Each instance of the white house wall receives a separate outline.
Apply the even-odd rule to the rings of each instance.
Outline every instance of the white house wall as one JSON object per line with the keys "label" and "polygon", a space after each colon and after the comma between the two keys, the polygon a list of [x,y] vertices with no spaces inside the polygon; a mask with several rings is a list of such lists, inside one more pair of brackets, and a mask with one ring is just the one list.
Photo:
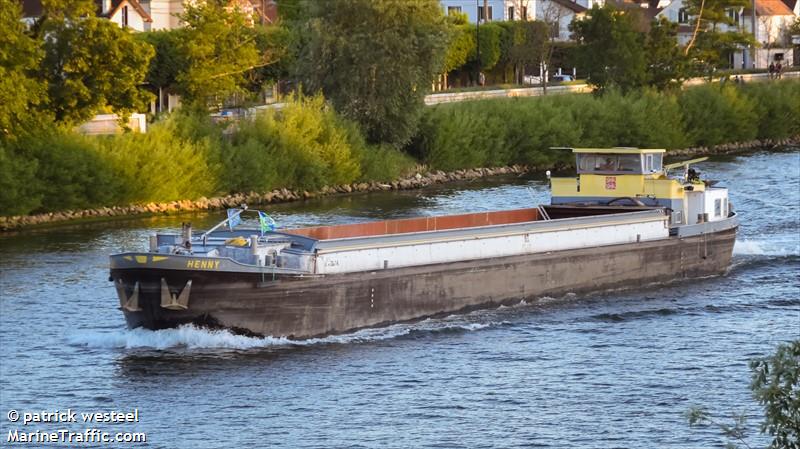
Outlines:
{"label": "white house wall", "polygon": [[139,14],[133,7],[128,5],[118,9],[114,15],[109,18],[109,20],[117,24],[121,27],[123,27],[122,15],[123,13],[123,8],[128,7],[128,22],[127,26],[131,29],[137,31],[146,31],[147,29],[145,23],[143,19]]}
{"label": "white house wall", "polygon": [[[550,22],[558,18],[559,26],[559,37],[555,40],[563,41],[570,40],[571,32],[568,28],[576,16],[575,12],[556,3],[548,0],[541,0],[536,2],[536,10],[535,19],[541,21]],[[583,0],[583,3],[589,2],[593,0]]]}
{"label": "white house wall", "polygon": [[[448,8],[453,7],[461,7],[461,12],[467,15],[469,22],[476,23],[477,17],[477,7],[479,6],[484,7],[484,0],[477,0],[477,4],[475,0],[441,0],[441,4],[445,15],[448,15]],[[487,5],[491,7],[492,13],[491,21],[496,21],[507,20],[507,9],[505,0],[489,0]],[[513,6],[510,1],[508,6]]]}
{"label": "white house wall", "polygon": [[[789,37],[788,34],[788,29],[793,23],[796,17],[787,15],[777,16],[758,16],[756,22],[756,27],[757,31],[756,38],[760,44],[765,46],[769,44],[781,46],[781,44],[788,44]],[[752,32],[751,20],[749,16],[743,17],[744,23],[744,29],[748,32]]]}
{"label": "white house wall", "polygon": [[153,21],[151,25],[152,30],[174,29],[180,27],[181,23],[177,16],[183,12],[182,2],[179,0],[151,0],[147,3],[141,3],[147,9]]}
{"label": "white house wall", "polygon": [[510,256],[636,242],[668,238],[668,229],[665,218],[651,221],[589,227],[585,228],[550,230],[542,232],[529,231],[518,234],[467,238],[453,241],[436,241],[390,246],[334,250],[318,254],[316,265],[318,274],[329,274],[379,270],[385,268],[393,268]]}

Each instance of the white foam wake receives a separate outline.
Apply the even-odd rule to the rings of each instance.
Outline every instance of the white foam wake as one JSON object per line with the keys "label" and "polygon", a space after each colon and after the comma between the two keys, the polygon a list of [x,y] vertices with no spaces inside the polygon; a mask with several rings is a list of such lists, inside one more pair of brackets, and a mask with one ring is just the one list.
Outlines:
{"label": "white foam wake", "polygon": [[85,346],[91,348],[116,348],[133,349],[146,348],[163,350],[163,349],[183,347],[191,349],[206,348],[237,349],[247,349],[289,344],[289,340],[269,337],[261,338],[256,338],[238,335],[226,330],[216,330],[200,328],[190,325],[185,325],[177,328],[152,331],[140,328],[131,330],[125,329],[106,332],[81,332],[72,336],[69,341],[73,345]]}
{"label": "white foam wake", "polygon": [[415,331],[426,331],[433,332],[449,330],[459,330],[472,331],[489,327],[492,323],[471,323],[451,317],[439,320],[427,320],[412,324],[399,324],[381,328],[366,329],[347,334],[304,340],[291,340],[286,338],[266,337],[249,337],[235,334],[227,330],[216,330],[201,328],[191,325],[184,325],[177,328],[152,331],[143,329],[123,330],[104,332],[82,332],[74,334],[69,340],[69,344],[94,348],[141,349],[163,350],[173,348],[202,349],[235,349],[242,350],[258,348],[289,346],[303,346],[321,344],[343,344],[385,340],[400,337]]}
{"label": "white foam wake", "polygon": [[800,255],[800,247],[796,243],[794,248],[789,248],[793,245],[787,242],[775,241],[749,240],[736,240],[732,254],[737,255],[779,256],[785,256]]}

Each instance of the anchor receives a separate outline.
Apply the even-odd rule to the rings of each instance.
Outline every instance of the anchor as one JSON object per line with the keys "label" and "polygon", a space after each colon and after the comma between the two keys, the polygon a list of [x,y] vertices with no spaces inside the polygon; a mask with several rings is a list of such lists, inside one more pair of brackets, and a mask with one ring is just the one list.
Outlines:
{"label": "anchor", "polygon": [[138,280],[134,286],[133,292],[129,298],[126,294],[124,285],[121,279],[117,279],[115,285],[120,302],[120,309],[131,312],[138,312],[142,310],[139,306],[139,292],[140,288]]}
{"label": "anchor", "polygon": [[188,304],[192,281],[193,280],[188,280],[182,291],[178,295],[172,294],[165,279],[161,277],[161,287],[160,291],[161,297],[161,307],[170,310],[184,310],[188,309]]}

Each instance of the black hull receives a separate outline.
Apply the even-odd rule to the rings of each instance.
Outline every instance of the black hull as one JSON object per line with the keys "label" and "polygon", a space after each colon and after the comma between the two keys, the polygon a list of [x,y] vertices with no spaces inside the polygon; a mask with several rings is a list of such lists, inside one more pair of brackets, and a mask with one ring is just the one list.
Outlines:
{"label": "black hull", "polygon": [[[139,283],[138,311],[123,310],[130,328],[165,329],[189,323],[232,329],[245,334],[279,336],[300,339],[350,332],[359,329],[509,304],[544,296],[555,296],[617,288],[638,288],[654,283],[724,274],[730,264],[736,228],[710,234],[638,243],[427,266],[314,277],[262,274],[140,268],[111,269],[111,277],[120,281],[128,295],[133,292],[135,283]],[[187,310],[171,310],[161,306],[161,281],[163,277],[175,297],[188,280],[192,281]]]}

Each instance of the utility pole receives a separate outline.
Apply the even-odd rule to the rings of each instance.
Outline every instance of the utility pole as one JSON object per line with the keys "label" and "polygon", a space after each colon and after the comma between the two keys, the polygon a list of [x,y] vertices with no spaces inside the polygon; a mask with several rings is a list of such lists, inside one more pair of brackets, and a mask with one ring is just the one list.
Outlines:
{"label": "utility pole", "polygon": [[[475,80],[478,85],[479,81],[481,69],[480,48],[480,42],[479,27],[481,19],[481,14],[479,14],[480,9],[479,4],[480,0],[476,0],[476,44],[477,66],[477,71]],[[484,9],[484,15],[485,13],[485,7]]]}

